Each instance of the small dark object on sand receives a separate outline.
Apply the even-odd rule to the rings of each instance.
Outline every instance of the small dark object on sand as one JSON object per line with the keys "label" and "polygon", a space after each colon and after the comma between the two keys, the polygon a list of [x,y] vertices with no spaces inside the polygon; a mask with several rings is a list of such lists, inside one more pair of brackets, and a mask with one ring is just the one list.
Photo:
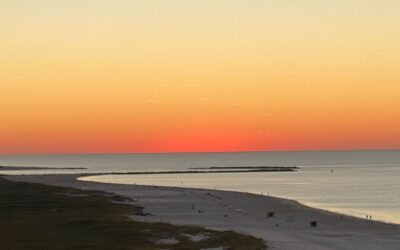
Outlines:
{"label": "small dark object on sand", "polygon": [[149,213],[145,213],[141,211],[141,212],[134,213],[136,214],[134,215],[141,216],[151,216],[153,215]]}
{"label": "small dark object on sand", "polygon": [[311,227],[317,227],[317,221],[311,221],[310,224]]}
{"label": "small dark object on sand", "polygon": [[270,218],[274,217],[275,216],[275,212],[267,212],[267,217]]}

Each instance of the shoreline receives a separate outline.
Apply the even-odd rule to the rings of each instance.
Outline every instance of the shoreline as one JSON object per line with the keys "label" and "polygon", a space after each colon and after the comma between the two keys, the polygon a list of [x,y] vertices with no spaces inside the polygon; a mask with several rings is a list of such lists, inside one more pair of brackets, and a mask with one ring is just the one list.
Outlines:
{"label": "shoreline", "polygon": [[[99,190],[113,193],[130,198],[136,199],[137,203],[145,208],[145,212],[154,215],[138,218],[134,218],[148,222],[166,222],[179,225],[194,225],[217,230],[232,230],[261,238],[271,243],[275,249],[313,249],[317,250],[334,249],[397,249],[400,244],[400,225],[376,221],[368,221],[358,218],[312,207],[294,200],[250,193],[204,189],[117,184],[111,184],[83,181],[76,179],[87,175],[42,175],[2,176],[8,180],[38,183],[56,186],[64,186],[87,190]],[[274,216],[269,218],[265,215],[269,212],[274,212]],[[309,227],[312,221],[317,222],[317,227]]]}
{"label": "shoreline", "polygon": [[[158,185],[151,183],[130,183],[112,182],[93,180],[89,179],[99,177],[117,175],[135,175],[135,172],[131,172],[127,174],[116,172],[118,173],[93,173],[83,174],[77,179],[81,179],[83,181],[94,182],[106,184],[113,184],[134,185],[155,186],[168,188],[182,188],[202,190],[217,191],[227,191],[259,195],[269,197],[294,201],[304,206],[314,209],[333,213],[342,216],[347,216],[352,218],[359,219],[366,221],[378,222],[387,224],[400,226],[400,221],[392,221],[389,219],[379,219],[379,217],[373,217],[370,219],[366,219],[365,215],[371,215],[367,212],[359,211],[353,212],[338,208],[332,207],[327,207],[321,206],[311,201],[304,201],[293,198],[288,196],[284,196],[267,193],[259,192],[255,192],[243,190],[220,189],[213,187],[215,188],[192,187],[190,186]],[[194,173],[183,171],[176,174],[187,174],[218,173],[224,174],[225,173],[238,173],[234,171],[230,172],[194,172]],[[148,172],[140,173],[137,175],[148,174],[156,174],[160,175],[165,174],[175,174],[175,171],[171,172],[165,171],[163,172]],[[211,169],[209,168],[189,168],[192,169]],[[243,173],[252,173],[252,171],[243,171]],[[285,171],[277,171],[280,172],[287,172]],[[226,167],[221,168],[225,169]]]}
{"label": "shoreline", "polygon": [[[191,187],[186,187],[155,185],[131,184],[114,183],[110,182],[104,182],[88,180],[84,180],[84,178],[87,178],[99,176],[108,175],[109,174],[98,174],[90,175],[92,174],[86,175],[86,174],[77,178],[78,181],[97,183],[105,184],[110,185],[124,185],[143,186],[163,188],[186,189],[192,190],[213,192],[216,191],[228,192],[232,192],[253,195],[257,195],[263,197],[267,197],[279,199],[297,203],[302,206],[312,209],[318,210],[320,212],[330,213],[337,216],[347,217],[353,219],[362,220],[367,222],[376,223],[381,223],[389,225],[399,226],[400,228],[400,223],[393,222],[376,219],[367,219],[360,216],[353,215],[349,213],[342,212],[338,208],[336,212],[332,207],[332,209],[315,206],[310,203],[297,200],[293,198],[271,195],[261,194],[254,192],[237,191],[233,190],[223,189],[210,189]],[[168,172],[163,172],[163,174],[168,174]],[[243,172],[247,174],[247,171]],[[205,173],[210,173],[209,171]],[[224,171],[220,173],[225,173]],[[199,174],[202,172],[198,172]]]}

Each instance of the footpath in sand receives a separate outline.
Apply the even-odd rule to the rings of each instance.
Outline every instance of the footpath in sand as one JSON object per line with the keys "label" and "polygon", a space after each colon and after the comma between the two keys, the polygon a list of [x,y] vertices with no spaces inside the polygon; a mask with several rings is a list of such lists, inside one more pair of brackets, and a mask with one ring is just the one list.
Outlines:
{"label": "footpath in sand", "polygon": [[[6,176],[9,180],[39,183],[57,186],[72,187],[87,190],[96,190],[110,192],[133,199],[135,204],[144,207],[144,212],[152,215],[146,216],[134,216],[132,219],[149,222],[166,222],[179,225],[193,225],[222,230],[233,230],[258,237],[267,241],[270,249],[295,250],[324,250],[329,249],[342,250],[400,250],[400,225],[395,225],[369,221],[307,207],[302,205],[295,201],[253,194],[236,192],[182,188],[147,186],[97,183],[77,180],[78,175],[23,175],[19,176]],[[310,225],[313,220],[318,224],[315,228]]]}

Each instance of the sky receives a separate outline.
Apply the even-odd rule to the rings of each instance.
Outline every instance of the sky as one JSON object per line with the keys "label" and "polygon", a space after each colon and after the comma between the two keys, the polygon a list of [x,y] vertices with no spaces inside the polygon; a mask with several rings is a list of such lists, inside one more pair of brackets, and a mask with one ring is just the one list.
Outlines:
{"label": "sky", "polygon": [[43,0],[1,0],[0,5],[0,154],[126,153],[173,152],[199,152],[303,150],[400,149],[400,0],[254,0],[250,1],[234,0],[75,0],[65,1]]}

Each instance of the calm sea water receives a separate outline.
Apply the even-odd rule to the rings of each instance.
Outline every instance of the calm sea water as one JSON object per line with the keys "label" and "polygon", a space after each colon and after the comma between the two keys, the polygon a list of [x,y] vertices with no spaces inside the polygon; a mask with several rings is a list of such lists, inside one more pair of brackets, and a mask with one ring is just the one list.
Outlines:
{"label": "calm sea water", "polygon": [[20,171],[0,171],[0,174],[62,173],[142,171],[184,170],[193,167],[228,166],[269,166],[273,165],[288,166],[296,165],[302,168],[297,172],[265,173],[186,174],[166,175],[109,175],[92,177],[92,180],[115,183],[160,185],[205,188],[213,188],[227,190],[250,192],[294,199],[311,206],[330,210],[364,218],[367,213],[376,219],[400,224],[400,151],[316,151],[314,152],[280,152],[246,153],[213,153],[191,154],[153,154],[131,155],[79,155],[49,156],[0,156],[0,165],[7,166],[68,167],[85,167],[87,170],[42,170]]}

